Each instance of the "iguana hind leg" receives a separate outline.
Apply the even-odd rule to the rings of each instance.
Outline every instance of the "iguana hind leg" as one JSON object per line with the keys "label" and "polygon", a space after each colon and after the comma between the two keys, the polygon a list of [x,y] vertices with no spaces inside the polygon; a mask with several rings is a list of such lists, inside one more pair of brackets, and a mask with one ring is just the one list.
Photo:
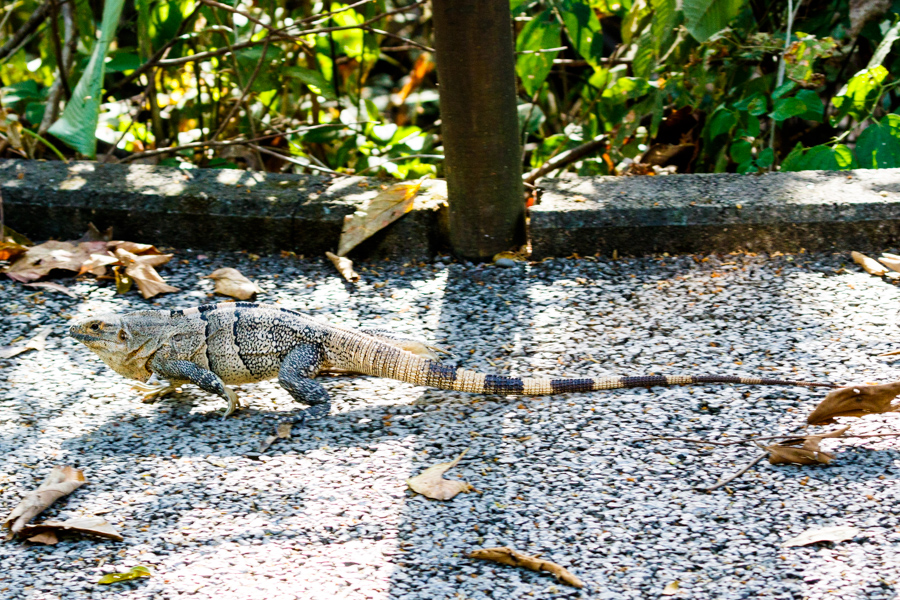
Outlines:
{"label": "iguana hind leg", "polygon": [[301,412],[294,422],[304,424],[310,420],[326,416],[330,410],[330,397],[324,387],[313,379],[318,373],[324,363],[324,354],[318,346],[307,344],[295,348],[286,356],[282,362],[278,375],[279,384],[286,389],[295,400],[310,406]]}
{"label": "iguana hind leg", "polygon": [[196,385],[205,391],[218,395],[228,402],[228,407],[222,419],[232,414],[240,405],[237,396],[231,389],[227,387],[218,375],[189,361],[179,360],[166,361],[155,359],[150,364],[151,370],[159,376],[172,381],[186,381]]}
{"label": "iguana hind leg", "polygon": [[401,348],[419,356],[424,358],[439,361],[438,352],[453,357],[453,353],[446,349],[412,337],[385,330],[372,328],[360,329],[362,332],[377,338],[387,343]]}

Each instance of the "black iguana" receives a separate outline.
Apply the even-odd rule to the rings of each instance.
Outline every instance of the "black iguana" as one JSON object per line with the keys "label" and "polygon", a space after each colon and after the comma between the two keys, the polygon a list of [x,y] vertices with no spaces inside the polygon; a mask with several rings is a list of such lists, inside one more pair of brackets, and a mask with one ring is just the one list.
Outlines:
{"label": "black iguana", "polygon": [[352,329],[326,324],[292,310],[264,304],[236,302],[205,305],[182,310],[157,310],[82,319],[71,326],[70,334],[100,356],[113,370],[126,377],[146,383],[153,375],[170,381],[168,386],[143,386],[149,396],[162,395],[186,382],[228,400],[227,418],[238,407],[237,395],[226,385],[261,381],[275,377],[294,399],[310,407],[301,413],[301,421],[326,415],[331,407],[328,392],[313,379],[322,370],[335,368],[449,390],[488,394],[537,396],[625,388],[720,383],[759,385],[782,385],[837,388],[837,384],[725,376],[665,375],[593,378],[524,378],[485,374],[440,363],[434,351],[447,352],[427,343],[378,329]]}

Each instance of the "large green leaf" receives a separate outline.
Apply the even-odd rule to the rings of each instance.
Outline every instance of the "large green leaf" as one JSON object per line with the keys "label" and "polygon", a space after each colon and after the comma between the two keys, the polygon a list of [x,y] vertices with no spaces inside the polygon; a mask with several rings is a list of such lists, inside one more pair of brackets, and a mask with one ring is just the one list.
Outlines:
{"label": "large green leaf", "polygon": [[524,26],[517,39],[516,50],[520,52],[528,52],[518,55],[516,69],[525,90],[529,95],[533,95],[545,81],[552,67],[553,61],[558,52],[538,52],[542,50],[560,47],[561,39],[561,26],[555,19],[552,12],[548,9],[533,18]]}
{"label": "large green leaf", "polygon": [[96,157],[96,138],[95,134],[98,123],[104,73],[104,63],[110,44],[114,37],[125,0],[105,0],[102,20],[98,39],[94,45],[90,60],[72,94],[72,98],[66,106],[61,118],[50,127],[49,132],[73,149],[83,155],[92,158]]}
{"label": "large green leaf", "polygon": [[679,15],[676,0],[651,0],[651,5],[653,12],[650,32],[652,37],[654,49],[658,58],[662,55],[663,47],[667,40],[674,35]]}
{"label": "large green leaf", "polygon": [[563,0],[561,14],[567,34],[576,50],[591,66],[598,66],[602,57],[603,45],[602,29],[599,19],[589,5],[582,0]]}
{"label": "large green leaf", "polygon": [[869,125],[860,135],[856,143],[856,152],[861,168],[893,168],[900,167],[900,115],[889,114],[879,122]]}
{"label": "large green leaf", "polygon": [[806,149],[805,150],[799,142],[781,164],[781,171],[828,170],[847,170],[857,168],[857,164],[852,152],[846,145],[838,144],[833,147],[821,145]]}
{"label": "large green leaf", "polygon": [[740,12],[747,0],[683,0],[683,10],[685,21],[685,26],[690,34],[698,41],[702,43],[726,27]]}
{"label": "large green leaf", "polygon": [[836,124],[848,114],[856,120],[863,120],[878,96],[883,81],[888,74],[887,68],[880,66],[864,69],[855,74],[842,88],[832,100],[832,104],[838,109],[838,113],[831,117],[832,124]]}

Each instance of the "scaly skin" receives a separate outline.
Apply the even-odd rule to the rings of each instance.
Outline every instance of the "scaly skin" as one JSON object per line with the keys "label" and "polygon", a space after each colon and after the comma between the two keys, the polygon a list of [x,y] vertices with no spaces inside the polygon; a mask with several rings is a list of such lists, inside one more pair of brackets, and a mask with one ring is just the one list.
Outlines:
{"label": "scaly skin", "polygon": [[[119,374],[144,383],[153,375],[169,381],[169,389],[190,382],[228,401],[227,417],[238,407],[237,397],[228,386],[274,378],[298,401],[310,406],[301,415],[301,421],[328,414],[331,402],[325,389],[313,379],[324,369],[340,369],[449,390],[486,394],[538,396],[625,388],[720,383],[837,388],[837,384],[769,379],[719,376],[648,376],[593,378],[523,378],[486,374],[442,364],[434,352],[447,352],[437,346],[381,330],[357,330],[325,324],[292,310],[261,304],[238,302],[214,304],[181,310],[140,311],[123,315],[84,318],[71,326],[70,335],[85,344]],[[144,385],[152,393],[155,388]]]}

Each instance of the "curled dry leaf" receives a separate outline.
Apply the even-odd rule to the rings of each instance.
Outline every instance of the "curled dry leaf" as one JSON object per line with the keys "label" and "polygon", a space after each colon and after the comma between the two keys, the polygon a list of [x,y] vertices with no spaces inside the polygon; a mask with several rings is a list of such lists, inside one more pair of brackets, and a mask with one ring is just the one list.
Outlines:
{"label": "curled dry leaf", "polygon": [[105,242],[83,242],[76,244],[71,242],[49,241],[30,248],[6,269],[7,276],[22,283],[33,281],[45,276],[55,269],[74,271],[79,271],[82,265],[93,252],[102,252],[105,248]]}
{"label": "curled dry leaf", "polygon": [[72,467],[66,466],[55,466],[45,480],[41,483],[37,489],[27,494],[4,521],[4,526],[16,535],[32,519],[39,514],[57,500],[71,493],[85,483],[83,472]]}
{"label": "curled dry leaf", "polygon": [[879,262],[895,272],[900,272],[900,255],[893,254],[887,253],[882,253],[878,260]]}
{"label": "curled dry leaf", "polygon": [[447,480],[442,477],[448,470],[456,466],[469,449],[465,449],[454,461],[431,466],[420,474],[407,480],[407,484],[413,491],[432,499],[443,500],[449,500],[461,492],[469,492],[474,488],[466,482],[457,480]]}
{"label": "curled dry leaf", "polygon": [[149,577],[153,574],[146,566],[138,565],[123,573],[110,573],[105,575],[98,580],[97,584],[110,584],[137,579],[143,577]]}
{"label": "curled dry leaf", "polygon": [[880,414],[900,410],[900,405],[891,404],[900,393],[900,381],[891,384],[873,385],[860,385],[837,389],[829,393],[807,418],[808,425],[820,425],[834,423],[834,418],[843,416],[860,417],[869,414]]}
{"label": "curled dry leaf", "polygon": [[855,537],[860,533],[859,529],[849,526],[837,526],[831,527],[807,530],[801,534],[782,543],[781,547],[790,547],[803,546],[824,541],[835,542],[845,541]]}
{"label": "curled dry leaf", "polygon": [[413,209],[415,197],[421,186],[422,180],[411,183],[395,183],[379,193],[373,198],[364,202],[355,213],[345,216],[337,253],[340,256],[344,256],[360,243]]}
{"label": "curled dry leaf", "polygon": [[106,253],[92,253],[85,262],[83,262],[78,272],[79,275],[87,273],[100,277],[106,275],[106,267],[112,265],[119,264],[119,259],[108,252]]}
{"label": "curled dry leaf", "polygon": [[0,255],[0,260],[9,260],[13,259],[27,251],[28,247],[32,245],[31,241],[6,226],[0,226]]}
{"label": "curled dry leaf", "polygon": [[292,423],[288,422],[278,423],[276,430],[276,434],[274,435],[267,436],[261,444],[258,450],[260,454],[264,452],[278,439],[285,439],[291,437]]}
{"label": "curled dry leaf", "polygon": [[768,459],[771,464],[800,464],[804,465],[821,464],[828,464],[834,459],[834,455],[821,451],[820,444],[823,439],[842,437],[851,426],[846,426],[837,430],[823,434],[797,437],[784,440],[778,444],[774,444],[764,447],[770,454]]}
{"label": "curled dry leaf", "polygon": [[556,576],[559,581],[580,589],[584,587],[584,583],[565,568],[553,562],[522,553],[514,549],[506,547],[494,547],[475,550],[469,553],[468,557],[496,562],[512,566],[525,568],[539,572],[549,572]]}
{"label": "curled dry leaf", "polygon": [[171,254],[163,255],[151,254],[137,255],[120,247],[115,250],[116,255],[125,267],[125,274],[134,280],[144,298],[148,299],[161,293],[175,292],[180,290],[167,284],[154,268],[166,263],[172,258]]}
{"label": "curled dry leaf", "polygon": [[102,518],[98,517],[82,517],[61,521],[47,521],[36,524],[25,525],[19,533],[19,537],[29,541],[50,545],[57,544],[59,535],[83,535],[99,537],[119,541],[125,540],[115,529],[112,525]]}
{"label": "curled dry leaf", "polygon": [[236,269],[232,268],[220,268],[204,278],[209,278],[215,280],[215,292],[224,295],[236,298],[240,300],[247,300],[252,298],[255,294],[263,292],[258,285],[247,278]]}
{"label": "curled dry leaf", "polygon": [[78,298],[79,296],[66,286],[53,282],[35,282],[33,283],[26,283],[25,286],[40,289],[46,289],[61,292],[72,298]]}
{"label": "curled dry leaf", "polygon": [[882,276],[886,274],[888,269],[883,265],[877,261],[867,256],[855,251],[851,252],[851,256],[855,263],[859,264],[867,273],[878,276]]}
{"label": "curled dry leaf", "polygon": [[326,255],[332,262],[343,277],[348,281],[354,283],[359,280],[359,276],[353,269],[353,264],[351,260],[334,254],[330,252],[326,251]]}
{"label": "curled dry leaf", "polygon": [[46,339],[52,331],[53,327],[46,327],[41,330],[26,342],[9,346],[0,347],[0,359],[12,358],[29,350],[43,351],[46,346]]}

